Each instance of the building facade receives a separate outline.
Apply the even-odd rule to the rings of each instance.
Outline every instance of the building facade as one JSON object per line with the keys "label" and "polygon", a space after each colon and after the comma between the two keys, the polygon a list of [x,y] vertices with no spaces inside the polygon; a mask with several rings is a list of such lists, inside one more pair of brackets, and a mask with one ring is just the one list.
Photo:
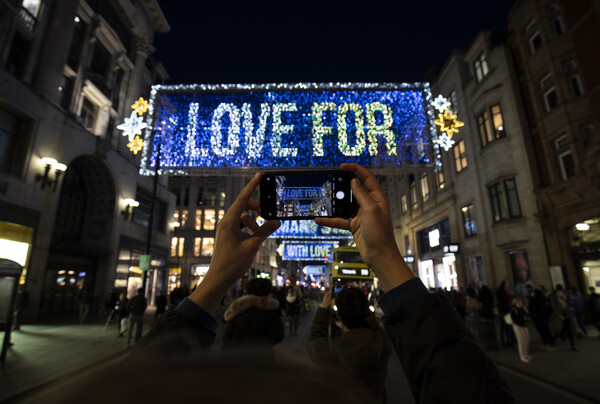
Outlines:
{"label": "building facade", "polygon": [[485,285],[494,289],[506,278],[509,286],[525,288],[525,284],[549,284],[547,260],[530,171],[526,138],[526,122],[521,111],[520,92],[515,78],[510,49],[505,45],[504,35],[483,32],[473,42],[466,52],[455,51],[432,81],[433,96],[442,95],[450,102],[450,111],[466,124],[453,136],[454,146],[441,154],[442,166],[437,172],[432,169],[403,175],[387,181],[389,192],[392,199],[396,241],[411,263],[414,272],[431,288],[479,287]]}
{"label": "building facade", "polygon": [[600,62],[595,48],[600,38],[600,1],[562,1],[518,0],[508,16],[509,42],[514,56],[517,75],[522,91],[529,132],[533,147],[531,158],[534,163],[534,178],[539,214],[543,228],[553,282],[585,290],[590,286],[600,287],[600,161],[600,137],[598,132],[600,125]]}
{"label": "building facade", "polygon": [[[0,255],[18,262],[25,268],[21,281],[29,291],[30,299],[25,315],[27,321],[75,313],[77,309],[77,290],[81,287],[89,288],[92,295],[92,310],[100,311],[112,290],[134,293],[141,284],[140,256],[146,249],[153,184],[152,178],[139,176],[139,160],[126,147],[127,141],[114,126],[130,115],[132,102],[149,93],[151,84],[166,80],[167,72],[152,56],[152,39],[155,33],[168,32],[169,26],[156,1],[2,0],[0,4],[0,165]],[[175,200],[162,178],[158,186],[150,251],[151,257],[147,296],[152,299],[154,290],[165,286],[169,245],[167,221]]]}

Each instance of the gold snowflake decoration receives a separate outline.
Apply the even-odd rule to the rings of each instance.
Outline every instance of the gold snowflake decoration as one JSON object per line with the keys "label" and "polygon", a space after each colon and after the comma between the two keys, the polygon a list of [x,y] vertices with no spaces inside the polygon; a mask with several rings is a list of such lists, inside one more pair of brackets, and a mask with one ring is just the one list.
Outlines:
{"label": "gold snowflake decoration", "polygon": [[127,146],[131,152],[136,156],[138,152],[142,150],[144,146],[144,142],[143,141],[139,136],[135,136],[135,138],[127,144]]}
{"label": "gold snowflake decoration", "polygon": [[452,137],[453,133],[459,133],[458,128],[464,126],[464,122],[458,121],[456,115],[451,114],[447,108],[443,114],[438,115],[439,119],[434,121],[436,125],[440,126],[440,131],[445,133],[450,137]]}
{"label": "gold snowflake decoration", "polygon": [[146,100],[141,97],[130,107],[140,116],[142,116],[149,108],[149,104]]}

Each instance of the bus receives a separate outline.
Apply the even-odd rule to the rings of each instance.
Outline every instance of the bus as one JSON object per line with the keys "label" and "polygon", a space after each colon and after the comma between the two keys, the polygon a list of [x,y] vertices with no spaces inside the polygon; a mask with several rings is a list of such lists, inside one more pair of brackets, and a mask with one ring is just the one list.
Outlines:
{"label": "bus", "polygon": [[367,295],[372,291],[374,276],[372,271],[363,261],[357,247],[347,246],[334,248],[333,254],[332,271],[332,282],[335,294],[345,287],[355,287],[364,290]]}

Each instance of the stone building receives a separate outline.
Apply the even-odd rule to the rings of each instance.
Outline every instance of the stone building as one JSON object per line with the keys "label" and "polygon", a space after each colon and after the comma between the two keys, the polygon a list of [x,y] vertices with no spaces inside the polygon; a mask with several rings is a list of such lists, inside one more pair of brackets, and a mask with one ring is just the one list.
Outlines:
{"label": "stone building", "polygon": [[432,95],[443,95],[450,103],[449,109],[465,124],[453,138],[455,142],[450,150],[442,152],[442,171],[427,170],[404,175],[399,179],[387,181],[394,208],[396,240],[402,251],[412,262],[413,269],[429,287],[453,288],[486,285],[494,290],[506,277],[509,286],[528,283],[549,285],[547,261],[533,188],[528,157],[527,130],[518,84],[515,77],[510,49],[505,44],[504,35],[483,32],[475,39],[466,52],[455,51],[431,81]]}
{"label": "stone building", "polygon": [[[102,310],[111,290],[126,291],[131,294],[141,285],[140,256],[146,248],[153,184],[152,178],[139,176],[139,157],[133,156],[126,146],[127,141],[114,127],[132,112],[130,107],[139,97],[148,95],[152,84],[161,82],[168,76],[163,66],[153,58],[152,37],[170,29],[157,1],[99,0],[1,0],[0,9],[0,255],[18,261],[24,268],[22,279],[31,297],[25,316],[27,321],[74,313],[77,309],[77,288],[86,287],[92,291],[92,311]],[[174,198],[162,178],[158,187],[150,252],[151,257],[147,296],[152,299],[154,290],[165,287],[169,241],[167,222],[169,207]]]}
{"label": "stone building", "polygon": [[508,17],[509,43],[513,52],[518,80],[522,91],[529,134],[533,147],[531,157],[539,215],[543,227],[552,281],[583,290],[590,286],[600,287],[600,171],[600,121],[600,59],[597,55],[597,45],[600,40],[600,3],[596,1],[567,1],[517,0]]}

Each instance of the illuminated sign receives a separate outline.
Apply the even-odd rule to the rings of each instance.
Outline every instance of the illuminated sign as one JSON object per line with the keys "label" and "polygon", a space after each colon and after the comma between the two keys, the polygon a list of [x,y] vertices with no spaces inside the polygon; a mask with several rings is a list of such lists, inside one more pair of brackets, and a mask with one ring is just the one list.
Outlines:
{"label": "illuminated sign", "polygon": [[445,253],[449,253],[458,254],[459,252],[459,245],[457,244],[449,244],[443,246],[443,252]]}
{"label": "illuminated sign", "polygon": [[428,233],[430,247],[435,247],[439,246],[440,242],[440,233],[439,229],[434,229]]}
{"label": "illuminated sign", "polygon": [[338,247],[338,243],[311,243],[289,242],[283,242],[283,260],[312,261],[332,261],[333,249]]}
{"label": "illuminated sign", "polygon": [[340,268],[337,273],[341,276],[370,276],[370,270],[366,268]]}
{"label": "illuminated sign", "polygon": [[428,83],[388,83],[378,84],[362,83],[330,84],[301,83],[297,84],[235,85],[197,85],[153,86],[149,112],[151,124],[146,128],[141,170],[143,174],[152,174],[160,144],[160,173],[210,172],[253,167],[264,169],[306,167],[320,168],[337,166],[344,162],[353,161],[366,166],[377,167],[432,164],[438,157],[432,98]]}
{"label": "illuminated sign", "polygon": [[406,255],[405,257],[404,255],[404,259],[407,264],[411,264],[414,263],[414,256],[410,255]]}
{"label": "illuminated sign", "polygon": [[351,232],[335,228],[319,226],[312,220],[283,220],[281,224],[280,228],[270,236],[271,238],[292,239],[338,239],[336,240],[353,238]]}
{"label": "illuminated sign", "polygon": [[325,275],[326,271],[326,266],[324,265],[305,265],[303,269],[303,273],[307,274],[305,275],[309,275],[320,276]]}

